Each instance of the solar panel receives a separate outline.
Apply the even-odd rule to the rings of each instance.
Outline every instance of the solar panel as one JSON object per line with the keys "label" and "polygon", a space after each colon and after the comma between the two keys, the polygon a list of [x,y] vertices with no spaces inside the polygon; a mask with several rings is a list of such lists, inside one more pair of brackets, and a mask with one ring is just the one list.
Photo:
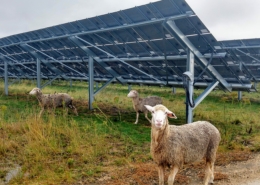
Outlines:
{"label": "solar panel", "polygon": [[[254,89],[250,82],[260,80],[260,39],[235,40],[231,41],[217,41],[207,28],[184,0],[163,0],[157,2],[85,19],[14,35],[0,39],[0,77],[4,77],[4,60],[11,64],[8,69],[9,77],[28,78],[37,78],[36,60],[40,60],[42,77],[50,79],[54,78],[87,80],[89,76],[88,64],[90,57],[94,58],[95,63],[93,71],[95,81],[106,81],[114,77],[122,83],[135,84],[182,86],[182,75],[186,71],[187,55],[187,45],[196,51],[194,71],[195,79],[195,87],[206,87],[216,79],[220,81],[219,87],[223,89],[242,90],[248,91]],[[181,32],[185,39],[178,38]],[[176,33],[174,27],[178,29],[180,33]]]}

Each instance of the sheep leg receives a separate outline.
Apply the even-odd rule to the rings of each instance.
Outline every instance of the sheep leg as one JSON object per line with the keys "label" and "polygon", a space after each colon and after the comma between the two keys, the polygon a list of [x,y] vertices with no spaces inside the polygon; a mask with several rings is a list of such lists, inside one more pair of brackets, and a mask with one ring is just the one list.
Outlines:
{"label": "sheep leg", "polygon": [[211,175],[209,181],[210,185],[211,184],[215,183],[213,182],[214,178],[214,162],[210,163],[211,166],[210,167],[211,171]]}
{"label": "sheep leg", "polygon": [[54,107],[49,110],[51,110],[51,114],[52,112],[55,117],[56,115],[55,116],[56,109],[55,105]]}
{"label": "sheep leg", "polygon": [[139,113],[137,110],[136,115],[136,120],[134,124],[137,124],[138,123]]}
{"label": "sheep leg", "polygon": [[177,166],[173,166],[173,167],[170,172],[168,179],[168,185],[173,185],[175,178],[176,175],[179,169]]}
{"label": "sheep leg", "polygon": [[66,106],[65,111],[66,117],[68,114],[68,108]]}
{"label": "sheep leg", "polygon": [[214,175],[212,169],[213,171],[213,164],[212,162],[208,162],[207,160],[206,164],[205,177],[204,181],[204,185],[208,185],[208,183],[213,183]]}
{"label": "sheep leg", "polygon": [[43,107],[40,112],[39,115],[40,118],[44,110],[44,107]]}
{"label": "sheep leg", "polygon": [[151,120],[148,118],[148,112],[145,112],[145,118],[152,124]]}
{"label": "sheep leg", "polygon": [[78,114],[77,110],[75,106],[71,106],[73,107],[74,114],[77,116],[78,116]]}
{"label": "sheep leg", "polygon": [[164,167],[161,165],[158,166],[159,182],[159,185],[164,185]]}

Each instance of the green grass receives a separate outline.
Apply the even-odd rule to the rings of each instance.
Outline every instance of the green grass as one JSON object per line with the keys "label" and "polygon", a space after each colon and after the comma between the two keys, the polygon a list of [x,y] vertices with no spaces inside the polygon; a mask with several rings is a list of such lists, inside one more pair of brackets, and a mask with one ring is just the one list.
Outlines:
{"label": "green grass", "polygon": [[[1,164],[7,164],[10,168],[18,164],[22,169],[22,174],[12,180],[11,184],[70,184],[83,180],[93,182],[109,167],[121,167],[136,162],[143,162],[152,161],[149,153],[150,141],[150,125],[141,113],[140,115],[139,124],[135,125],[135,112],[133,111],[131,99],[127,98],[128,86],[112,84],[102,91],[95,97],[94,110],[88,110],[88,85],[84,82],[74,82],[71,88],[68,82],[54,81],[51,85],[43,89],[43,93],[66,92],[73,96],[80,116],[76,116],[70,111],[68,116],[61,108],[50,114],[46,111],[41,119],[37,118],[40,110],[37,99],[27,94],[35,85],[35,81],[22,80],[20,84],[14,84],[9,87],[9,96],[5,96],[3,92],[0,92],[0,148]],[[237,93],[225,93],[221,91],[213,91],[194,111],[194,120],[207,120],[213,123],[220,130],[222,138],[219,152],[226,152],[231,150],[238,151],[244,150],[249,151],[260,151],[260,129],[259,114],[260,110],[259,101],[259,93],[249,93],[243,92],[243,101],[237,101]],[[185,123],[185,94],[183,89],[177,89],[176,94],[172,94],[171,89],[166,87],[131,86],[136,89],[142,97],[153,95],[161,96],[165,105],[177,115],[178,120],[170,120],[171,124],[181,125]],[[0,168],[0,179],[3,179],[8,168],[4,165]],[[201,94],[202,90],[195,90],[195,96]],[[4,89],[3,81],[0,81],[0,89]]]}

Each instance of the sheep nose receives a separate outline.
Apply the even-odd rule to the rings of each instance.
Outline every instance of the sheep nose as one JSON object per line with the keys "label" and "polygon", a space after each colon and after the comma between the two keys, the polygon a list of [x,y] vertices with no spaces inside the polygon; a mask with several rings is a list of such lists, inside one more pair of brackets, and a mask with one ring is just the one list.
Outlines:
{"label": "sheep nose", "polygon": [[160,119],[156,119],[157,124],[158,123],[162,123],[162,120]]}

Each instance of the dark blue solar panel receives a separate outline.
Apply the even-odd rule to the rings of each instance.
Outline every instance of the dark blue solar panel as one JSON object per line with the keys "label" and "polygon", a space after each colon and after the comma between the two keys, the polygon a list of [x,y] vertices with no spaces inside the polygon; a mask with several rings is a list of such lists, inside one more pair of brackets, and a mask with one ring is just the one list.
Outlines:
{"label": "dark blue solar panel", "polygon": [[[170,19],[180,15],[184,17],[174,20],[175,24],[185,37],[204,58],[209,61],[211,55],[222,55],[217,58],[213,58],[211,64],[222,77],[226,78],[228,82],[238,84],[250,83],[251,79],[260,79],[259,71],[260,51],[260,39],[253,39],[226,41],[217,41],[200,19],[194,14],[189,17],[186,13],[194,12],[184,0],[163,0],[160,1],[120,11],[63,24],[29,32],[18,34],[0,39],[0,54],[5,60],[13,62],[15,66],[20,63],[26,65],[18,71],[10,69],[14,73],[21,76],[27,74],[32,76],[37,75],[24,67],[27,66],[36,70],[36,56],[45,61],[41,64],[42,73],[49,77],[61,74],[74,78],[86,78],[79,73],[88,74],[87,64],[90,53],[93,54],[96,61],[94,68],[94,75],[98,80],[113,78],[109,71],[107,71],[105,66],[109,66],[114,73],[124,78],[129,82],[134,83],[140,82],[155,84],[153,77],[143,74],[146,73],[161,80],[176,83],[182,82],[182,75],[186,70],[186,51],[187,47],[165,25]],[[207,64],[202,64],[201,59],[195,56],[195,78],[199,76]],[[207,70],[198,81],[207,84],[213,81],[216,76]],[[3,59],[0,57],[0,67],[3,67]],[[241,61],[245,63],[241,70],[239,64]]]}

